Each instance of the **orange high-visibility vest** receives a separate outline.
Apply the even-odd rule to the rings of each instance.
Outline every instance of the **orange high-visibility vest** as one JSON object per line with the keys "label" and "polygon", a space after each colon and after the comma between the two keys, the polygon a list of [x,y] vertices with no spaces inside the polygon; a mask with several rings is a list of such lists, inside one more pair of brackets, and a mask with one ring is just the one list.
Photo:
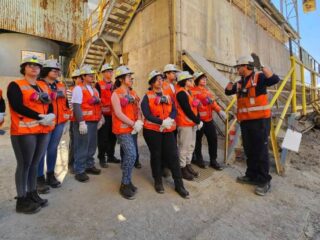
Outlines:
{"label": "orange high-visibility vest", "polygon": [[237,84],[237,117],[239,121],[269,118],[271,117],[271,112],[268,101],[268,94],[263,94],[256,97],[256,87],[259,80],[259,73],[255,73],[254,76],[249,79],[245,87],[247,94],[244,98],[239,92],[242,88],[240,81]]}
{"label": "orange high-visibility vest", "polygon": [[[183,111],[178,102],[177,100],[177,112],[176,123],[178,127],[187,127],[194,126],[197,124],[190,119],[189,119]],[[183,88],[179,88],[177,94],[182,91],[183,91],[187,94],[189,102],[189,104],[193,113],[196,115],[198,114],[198,110],[197,107],[193,106],[192,101],[193,103],[194,97],[188,91]]]}
{"label": "orange high-visibility vest", "polygon": [[[113,84],[112,82],[108,83],[106,81],[102,80],[98,82],[101,92],[101,106],[103,115],[110,116],[112,115],[112,108],[111,99]],[[108,85],[109,84],[111,85]]]}
{"label": "orange high-visibility vest", "polygon": [[[119,86],[113,93],[113,94],[117,94],[120,100],[125,98],[125,96],[129,94],[134,98],[134,102],[133,102],[121,107],[122,112],[130,119],[135,122],[138,118],[138,109],[139,99],[133,90],[127,91]],[[133,128],[120,120],[115,114],[113,110],[112,113],[112,130],[114,134],[127,134],[132,132]]]}
{"label": "orange high-visibility vest", "polygon": [[[71,112],[69,108],[67,106],[66,97],[64,97],[62,98],[58,98],[52,101],[52,102],[54,113],[56,116],[56,123],[58,124],[67,122],[71,117]],[[65,85],[60,82],[56,82],[57,90],[58,91],[62,91],[64,94],[66,96],[66,90]],[[50,88],[48,89],[51,91],[52,91]]]}
{"label": "orange high-visibility vest", "polygon": [[[157,97],[157,94],[153,91],[148,91],[146,94],[148,98],[150,111],[152,115],[162,120],[163,120],[169,117],[172,110],[173,102],[171,101],[168,103],[161,103],[157,105],[155,102]],[[155,131],[160,132],[160,125],[149,121],[146,119],[144,119],[144,128]],[[170,129],[164,129],[163,132],[171,132],[175,130],[176,126],[175,121],[174,123]],[[170,99],[172,98],[168,95],[163,95]]]}
{"label": "orange high-visibility vest", "polygon": [[[168,81],[164,80],[166,81],[163,81],[162,88],[164,96],[165,95],[169,95],[174,101],[175,97],[175,92],[172,90],[171,85]],[[176,88],[175,90],[177,90]]]}
{"label": "orange high-visibility vest", "polygon": [[[35,134],[48,133],[53,130],[54,126],[44,126],[38,123],[38,120],[27,117],[19,114],[13,110],[10,105],[11,123],[11,135],[24,135]],[[19,87],[22,93],[23,97],[23,104],[30,109],[40,114],[47,114],[49,106],[49,104],[45,104],[39,101],[31,101],[31,95],[37,91],[29,84],[28,80],[23,79],[14,81]],[[49,89],[44,82],[37,81],[37,86],[44,92],[49,93]]]}
{"label": "orange high-visibility vest", "polygon": [[[93,97],[99,98],[99,94],[96,88],[92,87],[94,93],[92,96],[90,92],[84,84],[80,84],[77,86],[81,87],[83,95],[83,97],[81,107],[83,119],[85,121],[98,121],[100,120],[102,115],[101,110],[101,103],[95,104],[91,104],[90,102]],[[75,117],[73,115],[72,121],[75,121]]]}
{"label": "orange high-visibility vest", "polygon": [[[208,122],[212,120],[213,120],[213,111],[219,112],[221,109],[217,103],[218,102],[214,101],[214,97],[212,93],[206,88],[204,87],[196,86],[191,89],[192,95],[200,101],[201,103],[198,108],[199,113],[201,121]],[[206,103],[208,98],[213,102],[210,104]]]}

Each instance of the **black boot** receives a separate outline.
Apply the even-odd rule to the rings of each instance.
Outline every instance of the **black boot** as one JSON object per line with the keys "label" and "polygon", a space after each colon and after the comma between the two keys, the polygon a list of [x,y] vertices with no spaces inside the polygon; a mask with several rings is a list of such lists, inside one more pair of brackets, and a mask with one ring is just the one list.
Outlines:
{"label": "black boot", "polygon": [[194,152],[193,155],[191,163],[197,165],[199,167],[204,169],[207,168],[207,167],[204,161],[202,156],[197,156]]}
{"label": "black boot", "polygon": [[139,160],[135,162],[134,167],[137,169],[141,169],[142,167],[141,162],[140,164]]}
{"label": "black boot", "polygon": [[175,191],[183,198],[184,198],[188,199],[189,197],[189,193],[184,187],[184,185],[182,179],[174,179],[175,187]]}
{"label": "black boot", "polygon": [[48,206],[48,200],[46,199],[42,199],[37,192],[38,191],[32,191],[34,192],[29,192],[27,193],[27,197],[29,198],[36,203],[40,204],[41,207],[45,207]]}
{"label": "black boot", "polygon": [[134,193],[137,193],[138,189],[131,181],[129,184],[129,185],[131,189]]}
{"label": "black boot", "polygon": [[47,174],[47,178],[46,182],[49,186],[53,188],[57,188],[61,187],[61,182],[57,180],[54,174],[54,172],[48,172]]}
{"label": "black boot", "polygon": [[215,160],[217,159],[211,159],[210,162],[210,167],[214,168],[214,169],[219,171],[223,170],[223,167]]}
{"label": "black boot", "polygon": [[183,167],[185,168],[181,168],[181,170],[182,178],[187,180],[191,181],[195,178],[194,177],[188,170],[187,167]]}
{"label": "black boot", "polygon": [[26,197],[17,197],[16,210],[17,213],[33,214],[36,213],[41,210],[41,208],[40,204],[33,201],[30,198]]}
{"label": "black boot", "polygon": [[155,179],[154,187],[156,192],[162,194],[164,193],[164,189],[161,177],[160,179]]}
{"label": "black boot", "polygon": [[89,181],[89,176],[84,172],[85,173],[75,174],[75,179],[78,181],[83,183]]}
{"label": "black boot", "polygon": [[136,198],[134,196],[135,194],[132,190],[130,186],[130,184],[121,184],[120,189],[120,193],[125,199],[132,200]]}
{"label": "black boot", "polygon": [[199,173],[197,172],[192,168],[191,164],[187,164],[186,167],[190,174],[194,176],[196,178],[200,177],[199,176]]}
{"label": "black boot", "polygon": [[108,157],[107,162],[110,163],[118,163],[116,164],[120,163],[120,160],[118,159],[114,156],[112,157]]}
{"label": "black boot", "polygon": [[98,169],[94,166],[90,168],[88,168],[84,171],[88,174],[96,175],[100,175],[101,171],[101,169]]}
{"label": "black boot", "polygon": [[37,179],[37,192],[41,194],[45,194],[50,192],[50,188],[49,187],[46,183],[45,177],[43,176],[39,177]]}
{"label": "black boot", "polygon": [[109,166],[105,159],[99,159],[100,167],[103,168],[108,168]]}

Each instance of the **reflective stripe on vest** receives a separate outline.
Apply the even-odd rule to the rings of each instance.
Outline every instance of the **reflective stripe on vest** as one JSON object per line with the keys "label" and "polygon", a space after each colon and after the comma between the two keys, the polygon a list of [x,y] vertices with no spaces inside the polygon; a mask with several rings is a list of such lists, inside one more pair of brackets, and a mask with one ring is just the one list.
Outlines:
{"label": "reflective stripe on vest", "polygon": [[[237,106],[238,104],[237,117],[239,121],[259,119],[267,118],[271,117],[271,111],[268,102],[268,94],[262,94],[256,97],[256,87],[258,83],[260,73],[254,73],[248,81],[245,88],[246,90],[246,95],[242,97],[238,91],[237,95]],[[237,90],[243,91],[242,88],[241,83],[237,82]]]}

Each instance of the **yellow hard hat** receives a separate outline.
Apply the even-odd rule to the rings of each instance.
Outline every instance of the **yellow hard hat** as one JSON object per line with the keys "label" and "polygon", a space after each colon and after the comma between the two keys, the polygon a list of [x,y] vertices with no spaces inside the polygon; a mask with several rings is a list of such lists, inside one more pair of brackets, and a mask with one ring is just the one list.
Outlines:
{"label": "yellow hard hat", "polygon": [[74,70],[71,76],[72,77],[77,77],[81,75],[81,73],[79,69],[75,69],[77,70]]}
{"label": "yellow hard hat", "polygon": [[97,73],[96,72],[93,68],[93,66],[89,65],[84,65],[80,70],[80,75],[93,74]]}

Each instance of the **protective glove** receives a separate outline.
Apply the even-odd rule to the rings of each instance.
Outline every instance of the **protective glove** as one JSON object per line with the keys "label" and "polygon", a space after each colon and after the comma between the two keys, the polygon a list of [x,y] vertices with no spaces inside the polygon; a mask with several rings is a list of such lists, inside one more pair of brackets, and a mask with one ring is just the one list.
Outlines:
{"label": "protective glove", "polygon": [[40,124],[46,126],[52,126],[56,123],[54,121],[56,117],[55,114],[51,113],[47,114],[39,114],[39,117],[42,118],[42,119],[38,121],[39,123]]}
{"label": "protective glove", "polygon": [[160,127],[160,132],[161,132],[165,129],[170,129],[172,126],[175,120],[170,118],[169,116],[168,118],[164,119],[161,126]]}
{"label": "protective glove", "polygon": [[68,101],[69,108],[72,109],[72,102],[71,104],[72,96],[72,90],[68,89],[66,90],[66,94]]}
{"label": "protective glove", "polygon": [[6,113],[2,112],[0,114],[0,125],[4,120],[4,118],[5,114]]}
{"label": "protective glove", "polygon": [[196,128],[197,126],[197,130],[201,130],[201,129],[203,126],[203,122],[201,120],[199,124],[197,124]]}
{"label": "protective glove", "polygon": [[87,125],[85,121],[81,121],[80,123],[79,121],[79,133],[82,135],[84,135],[88,133],[88,130]]}
{"label": "protective glove", "polygon": [[99,130],[105,123],[105,119],[103,115],[102,116],[99,122],[98,121],[97,129]]}
{"label": "protective glove", "polygon": [[222,110],[221,110],[216,114],[218,114],[220,118],[224,121],[226,120],[226,113]]}
{"label": "protective glove", "polygon": [[254,61],[253,63],[254,67],[260,71],[264,66],[261,64],[259,56],[255,53],[251,53],[251,55]]}
{"label": "protective glove", "polygon": [[134,123],[133,130],[131,133],[132,134],[137,134],[140,130],[141,132],[141,130],[143,127],[143,122],[140,120],[138,120]]}

